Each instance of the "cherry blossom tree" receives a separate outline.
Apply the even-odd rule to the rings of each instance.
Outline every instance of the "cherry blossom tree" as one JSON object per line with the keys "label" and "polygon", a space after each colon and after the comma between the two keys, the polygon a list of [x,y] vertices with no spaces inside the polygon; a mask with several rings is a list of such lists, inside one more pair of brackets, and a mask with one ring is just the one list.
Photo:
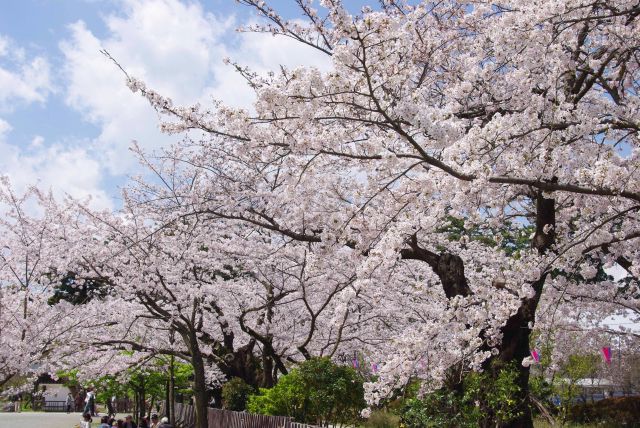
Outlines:
{"label": "cherry blossom tree", "polygon": [[[159,189],[144,183],[144,189],[126,194],[124,208],[118,213],[96,212],[81,204],[76,204],[77,220],[69,228],[67,239],[69,267],[78,278],[99,279],[109,286],[109,296],[81,305],[89,318],[101,317],[104,322],[99,329],[77,332],[68,345],[76,351],[64,364],[81,367],[82,375],[88,377],[145,363],[160,354],[173,356],[190,362],[194,367],[194,384],[198,424],[206,424],[207,390],[225,378],[238,377],[255,386],[272,386],[278,373],[287,374],[287,363],[318,355],[334,355],[341,344],[366,339],[359,326],[364,320],[348,316],[351,309],[334,303],[335,297],[353,283],[354,275],[347,276],[336,266],[327,266],[322,259],[314,261],[308,251],[295,246],[274,253],[271,238],[241,224],[234,226],[227,221],[203,221],[196,215],[170,220],[165,201],[152,205],[139,198],[162,189],[173,192],[179,183],[190,183],[194,178],[179,175],[169,161],[154,167],[174,171],[169,181],[163,176]],[[236,242],[245,239],[245,249],[239,250]],[[182,199],[178,193],[174,193],[170,204]],[[135,351],[125,355],[121,351]]]}
{"label": "cherry blossom tree", "polygon": [[[497,373],[507,363],[518,364],[519,416],[510,426],[532,427],[528,402],[529,350],[532,328],[561,322],[579,329],[613,314],[638,314],[638,249],[640,196],[638,170],[639,7],[624,1],[544,0],[533,2],[411,2],[387,0],[354,16],[340,0],[297,2],[307,22],[287,21],[264,1],[241,0],[264,17],[266,24],[246,29],[292,38],[325,54],[332,68],[324,73],[312,67],[283,68],[264,77],[229,59],[257,95],[251,111],[215,103],[211,106],[178,106],[129,75],[126,82],[165,117],[162,130],[183,136],[180,142],[157,154],[137,153],[153,176],[134,180],[127,190],[121,212],[94,212],[81,203],[56,204],[52,197],[33,190],[21,197],[3,187],[2,254],[0,269],[1,382],[18,373],[41,370],[54,359],[61,366],[82,366],[85,373],[102,373],[144,363],[161,353],[193,363],[199,427],[206,426],[206,390],[215,380],[237,375],[268,387],[290,364],[316,356],[360,355],[377,364],[378,380],[367,385],[367,399],[373,406],[413,378],[423,379],[425,390],[446,386],[463,393],[462,377],[468,369]],[[100,296],[77,305],[63,299],[49,306],[52,285],[71,279],[103,283]],[[613,266],[629,274],[622,284],[602,273]]]}
{"label": "cherry blossom tree", "polygon": [[0,226],[0,388],[16,376],[36,376],[51,369],[49,356],[66,337],[67,332],[78,327],[84,321],[74,316],[74,307],[66,302],[53,308],[48,302],[52,289],[59,277],[56,268],[64,258],[65,250],[64,240],[57,239],[64,234],[59,222],[60,208],[51,194],[43,194],[33,187],[21,194],[13,190],[7,178],[2,178],[0,185],[0,209],[2,213]]}
{"label": "cherry blossom tree", "polygon": [[[242,0],[263,15],[269,24],[248,29],[296,39],[328,55],[333,68],[325,73],[308,66],[261,76],[230,60],[255,91],[256,101],[251,112],[222,105],[181,107],[129,76],[128,87],[142,94],[168,120],[161,126],[168,133],[185,133],[183,141],[160,157],[182,161],[182,168],[194,170],[192,182],[169,192],[142,186],[150,205],[161,203],[170,219],[191,218],[247,227],[247,236],[262,236],[279,253],[303,248],[328,269],[354,279],[333,299],[352,313],[365,312],[372,318],[405,321],[386,345],[364,347],[381,362],[380,381],[370,386],[369,399],[374,403],[410,376],[424,377],[432,386],[447,382],[455,386],[462,367],[490,370],[498,362],[523,361],[529,354],[529,339],[540,300],[560,300],[570,290],[599,295],[605,303],[611,299],[612,280],[583,286],[601,268],[616,264],[638,278],[637,215],[640,199],[638,187],[638,6],[625,1],[546,0],[534,2],[412,2],[385,0],[379,9],[366,8],[354,16],[340,0],[324,0],[317,11],[309,1],[298,2],[308,22],[287,21],[263,1]],[[527,400],[528,367],[522,365],[518,379],[522,402],[521,415],[512,426],[532,426]],[[529,230],[528,247],[514,250],[513,240]],[[252,246],[238,239],[233,250],[251,256]],[[450,227],[461,222],[464,230],[455,240]],[[636,305],[637,285],[627,296]]]}

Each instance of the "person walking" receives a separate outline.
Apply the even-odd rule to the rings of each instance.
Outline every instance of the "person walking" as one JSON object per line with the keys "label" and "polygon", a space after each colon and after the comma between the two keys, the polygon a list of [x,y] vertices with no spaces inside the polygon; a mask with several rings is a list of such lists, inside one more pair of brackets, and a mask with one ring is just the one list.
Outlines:
{"label": "person walking", "polygon": [[91,387],[86,393],[85,402],[83,413],[88,413],[92,416],[96,416],[95,411],[95,393]]}
{"label": "person walking", "polygon": [[21,396],[19,393],[16,397],[14,411],[17,413],[21,412]]}
{"label": "person walking", "polygon": [[84,399],[84,395],[82,391],[78,391],[78,393],[76,394],[74,406],[74,411],[80,411],[83,407]]}
{"label": "person walking", "polygon": [[96,393],[92,388],[91,393],[92,393],[91,408],[91,415],[93,416],[97,416],[96,407]]}
{"label": "person walking", "polygon": [[107,398],[107,412],[109,417],[115,417],[116,412],[115,407],[116,398],[117,397],[113,396],[111,398]]}
{"label": "person walking", "polygon": [[74,400],[72,395],[71,392],[69,392],[66,399],[66,410],[68,414],[71,413],[72,406],[74,405]]}

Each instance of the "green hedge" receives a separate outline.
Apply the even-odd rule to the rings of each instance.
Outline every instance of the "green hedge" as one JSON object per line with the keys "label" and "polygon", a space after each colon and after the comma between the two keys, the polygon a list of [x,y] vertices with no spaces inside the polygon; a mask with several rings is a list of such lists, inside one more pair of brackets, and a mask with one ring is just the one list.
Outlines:
{"label": "green hedge", "polygon": [[568,417],[571,422],[582,423],[600,423],[611,424],[610,426],[640,427],[640,396],[633,396],[627,397],[610,398],[590,403],[572,406],[569,411]]}

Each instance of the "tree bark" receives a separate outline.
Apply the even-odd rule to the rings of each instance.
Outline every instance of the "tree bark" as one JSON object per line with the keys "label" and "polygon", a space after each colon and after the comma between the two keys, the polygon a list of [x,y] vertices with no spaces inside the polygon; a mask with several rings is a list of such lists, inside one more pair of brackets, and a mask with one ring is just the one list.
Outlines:
{"label": "tree bark", "polygon": [[175,427],[175,370],[174,363],[175,359],[174,356],[170,356],[169,374],[168,389],[168,404],[167,408],[169,420],[171,425]]}
{"label": "tree bark", "polygon": [[[509,318],[501,330],[503,335],[499,354],[487,362],[489,367],[493,366],[496,370],[492,372],[495,378],[498,374],[499,369],[508,363],[513,362],[518,374],[516,381],[519,390],[515,398],[520,404],[517,409],[521,414],[511,422],[500,425],[505,428],[533,428],[533,423],[529,395],[529,385],[530,368],[522,365],[522,360],[530,355],[529,342],[531,329],[530,325],[535,321],[535,314],[545,276],[544,276],[533,284],[536,293],[533,298],[524,300],[517,312]],[[493,365],[498,360],[501,364]]]}
{"label": "tree bark", "polygon": [[[497,357],[501,362],[515,362],[518,369],[517,383],[520,391],[517,398],[521,405],[521,415],[508,423],[501,425],[505,428],[533,428],[533,424],[528,387],[530,372],[530,368],[522,366],[521,361],[530,355],[529,343],[531,330],[535,321],[535,314],[542,292],[547,273],[543,273],[542,277],[530,283],[536,293],[532,298],[524,299],[516,314],[510,317],[502,329],[503,337],[499,353]],[[551,198],[546,198],[541,190],[536,193],[536,231],[531,243],[532,248],[543,254],[550,250],[555,243],[555,200]]]}
{"label": "tree bark", "polygon": [[146,394],[144,378],[142,375],[140,378],[140,390],[138,398],[139,398],[138,409],[138,413],[137,417],[138,423],[139,425],[145,415],[146,409],[146,405],[145,400]]}
{"label": "tree bark", "polygon": [[195,403],[194,403],[196,419],[195,428],[208,428],[207,399],[204,360],[203,356],[200,350],[195,332],[190,332],[188,337],[190,352],[191,350],[191,361],[194,371],[194,393]]}
{"label": "tree bark", "polygon": [[[522,360],[530,355],[529,344],[531,328],[535,320],[535,314],[547,273],[540,278],[533,280],[531,284],[535,292],[534,296],[523,300],[517,312],[509,318],[501,330],[503,335],[498,355],[485,361],[484,368],[492,370],[492,375],[497,376],[499,370],[505,363],[514,362],[518,373],[517,381],[519,392],[516,398],[520,403],[520,416],[509,422],[501,425],[504,428],[534,428],[529,401],[529,381],[530,369],[521,365]],[[420,260],[430,265],[441,281],[445,295],[450,299],[456,296],[468,296],[473,293],[464,274],[464,262],[459,256],[449,253],[436,254],[419,246],[415,234],[408,243],[409,247],[401,250],[401,258]],[[555,199],[545,197],[542,191],[538,191],[535,196],[536,204],[536,230],[531,245],[542,254],[550,250],[555,242]],[[462,392],[462,384],[458,381],[448,386],[454,390]],[[450,377],[460,379],[460,375]],[[496,360],[501,364],[493,365]],[[454,372],[460,368],[451,368]],[[495,426],[495,420],[490,425]]]}

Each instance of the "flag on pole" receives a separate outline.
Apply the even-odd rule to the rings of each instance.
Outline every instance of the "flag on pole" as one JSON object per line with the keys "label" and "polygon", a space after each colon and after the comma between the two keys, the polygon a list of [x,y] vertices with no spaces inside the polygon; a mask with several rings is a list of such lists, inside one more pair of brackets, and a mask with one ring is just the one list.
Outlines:
{"label": "flag on pole", "polygon": [[530,351],[532,357],[536,363],[539,363],[540,361],[540,357],[539,352],[535,349],[534,349]]}
{"label": "flag on pole", "polygon": [[602,350],[603,355],[606,363],[609,364],[611,364],[611,348],[609,347],[603,347]]}

